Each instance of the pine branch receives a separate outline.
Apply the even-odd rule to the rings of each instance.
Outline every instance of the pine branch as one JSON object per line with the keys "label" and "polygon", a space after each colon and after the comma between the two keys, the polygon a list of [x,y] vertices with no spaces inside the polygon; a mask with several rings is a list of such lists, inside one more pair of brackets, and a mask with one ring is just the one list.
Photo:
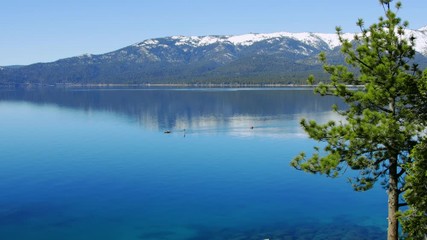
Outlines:
{"label": "pine branch", "polygon": [[374,69],[374,68],[368,65],[359,58],[354,55],[355,56],[352,56],[354,59],[355,60],[361,64],[366,67],[370,70],[373,71]]}
{"label": "pine branch", "polygon": [[399,178],[407,171],[403,168],[402,167],[400,171],[397,175],[398,179]]}

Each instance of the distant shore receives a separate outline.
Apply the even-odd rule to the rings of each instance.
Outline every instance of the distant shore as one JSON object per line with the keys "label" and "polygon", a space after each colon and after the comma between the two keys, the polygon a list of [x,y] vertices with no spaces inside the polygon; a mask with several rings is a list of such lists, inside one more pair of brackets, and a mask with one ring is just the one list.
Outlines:
{"label": "distant shore", "polygon": [[[154,83],[132,84],[124,84],[108,83],[86,84],[67,83],[47,84],[20,83],[19,83],[17,84],[6,84],[0,85],[0,88],[22,88],[26,89],[37,88],[153,88],[157,87],[162,88],[296,88],[313,89],[318,85],[298,84],[288,84],[272,83],[250,84],[225,83],[221,84],[211,83]],[[364,86],[349,85],[348,87],[353,88],[359,88]]]}
{"label": "distant shore", "polygon": [[289,84],[282,84],[278,83],[274,84],[269,83],[253,84],[224,83],[220,84],[212,83],[150,83],[134,84],[112,83],[91,83],[87,84],[69,83],[46,84],[30,83],[13,83],[9,84],[0,85],[0,87],[15,87],[19,88],[44,87],[55,87],[68,88],[95,87],[93,88],[102,87],[222,87],[226,88],[230,87],[234,88],[247,87],[301,87],[312,88],[314,85]]}

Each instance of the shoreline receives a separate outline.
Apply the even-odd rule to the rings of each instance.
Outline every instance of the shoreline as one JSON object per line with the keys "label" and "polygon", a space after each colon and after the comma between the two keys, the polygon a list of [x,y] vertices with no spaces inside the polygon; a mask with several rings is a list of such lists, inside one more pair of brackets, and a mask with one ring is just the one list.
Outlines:
{"label": "shoreline", "polygon": [[[194,83],[196,84],[188,83],[152,83],[134,84],[112,83],[83,84],[68,83],[46,84],[18,83],[10,84],[0,85],[0,88],[13,88],[17,89],[22,88],[28,89],[35,88],[113,88],[117,87],[122,88],[157,88],[155,87],[164,88],[300,88],[313,89],[318,85],[298,84],[285,84],[275,83],[248,84],[226,83],[221,84],[209,83]],[[348,85],[348,87],[355,88],[362,87],[364,86]]]}
{"label": "shoreline", "polygon": [[206,88],[264,88],[262,87],[271,88],[314,88],[316,85],[290,84],[279,84],[281,83],[273,84],[268,83],[262,84],[248,84],[226,83],[222,84],[206,83],[154,83],[132,84],[114,83],[100,83],[92,84],[94,83],[84,84],[67,83],[47,84],[21,83],[14,83],[10,84],[0,85],[0,88],[49,88],[53,87],[60,88],[100,88],[121,87],[140,88],[163,87],[177,87]]}

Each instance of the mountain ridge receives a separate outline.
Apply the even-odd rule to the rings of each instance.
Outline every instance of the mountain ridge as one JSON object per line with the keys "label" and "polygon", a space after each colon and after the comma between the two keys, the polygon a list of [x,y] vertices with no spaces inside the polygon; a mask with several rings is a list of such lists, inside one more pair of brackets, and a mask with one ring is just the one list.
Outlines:
{"label": "mountain ridge", "polygon": [[[336,47],[340,46],[340,42],[336,33],[301,32],[274,32],[272,33],[254,33],[238,35],[216,35],[194,36],[185,36],[181,35],[165,37],[164,38],[178,39],[181,41],[177,44],[196,43],[194,42],[200,43],[195,46],[204,46],[219,42],[229,42],[235,45],[243,45],[248,46],[253,44],[253,43],[265,40],[271,40],[283,37],[287,37],[310,44],[315,42],[316,40],[320,40],[328,44],[330,51]],[[418,29],[414,30],[407,29],[407,35],[414,35],[416,38],[416,50],[424,55],[427,55],[427,25]],[[153,38],[131,45],[134,46],[156,44],[158,38]],[[351,41],[356,33],[343,33],[343,38]]]}
{"label": "mountain ridge", "polygon": [[[301,33],[277,32],[275,33],[253,33],[237,35],[178,36],[148,39],[105,54],[87,54],[46,63],[38,63],[24,66],[0,67],[0,84],[23,83],[51,84],[64,83],[77,83],[81,84],[96,83],[303,83],[308,75],[313,73],[321,80],[327,79],[317,58],[319,52],[326,52],[329,60],[334,63],[344,62],[339,50],[340,45],[336,34],[303,32]],[[407,30],[407,38],[411,35],[416,37],[417,64],[420,61],[422,66],[427,66],[427,26],[414,30]],[[342,36],[350,41],[355,34],[347,33]]]}

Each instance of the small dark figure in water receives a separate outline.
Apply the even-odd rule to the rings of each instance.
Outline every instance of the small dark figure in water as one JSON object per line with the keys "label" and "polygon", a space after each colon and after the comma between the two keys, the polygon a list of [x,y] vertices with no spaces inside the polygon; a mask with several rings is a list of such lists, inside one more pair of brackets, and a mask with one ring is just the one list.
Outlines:
{"label": "small dark figure in water", "polygon": [[169,130],[164,131],[165,134],[170,134],[172,132]]}
{"label": "small dark figure in water", "polygon": [[254,129],[254,126],[251,126],[250,129]]}

